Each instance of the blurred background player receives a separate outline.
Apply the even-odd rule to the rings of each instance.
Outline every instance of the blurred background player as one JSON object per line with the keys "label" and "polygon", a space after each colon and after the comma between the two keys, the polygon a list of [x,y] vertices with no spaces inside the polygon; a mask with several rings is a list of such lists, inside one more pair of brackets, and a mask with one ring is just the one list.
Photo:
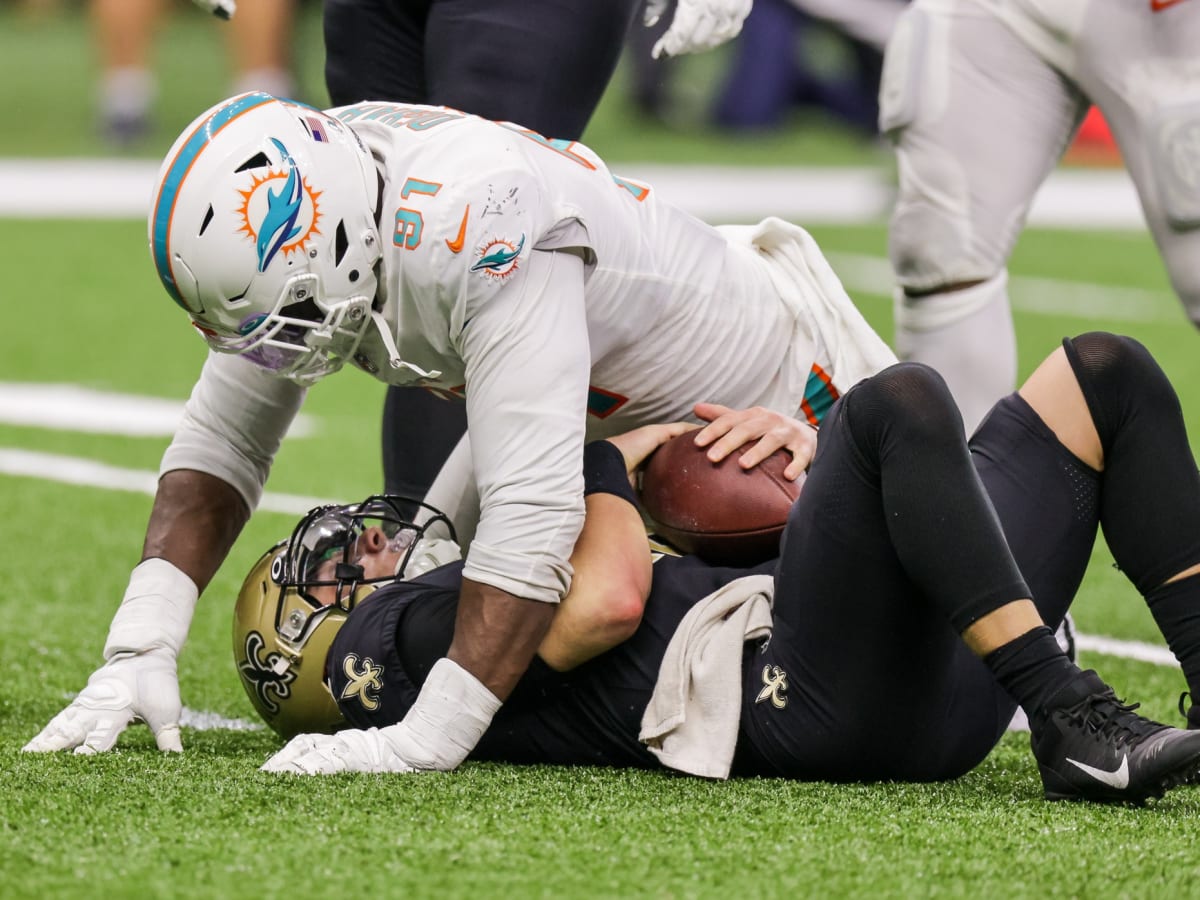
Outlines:
{"label": "blurred background player", "polygon": [[[89,8],[101,72],[98,87],[98,112],[100,133],[109,145],[122,150],[148,136],[158,88],[153,59],[155,38],[165,16],[176,11],[166,5],[172,0],[90,0]],[[214,86],[217,93],[261,90],[278,96],[295,97],[296,89],[291,55],[294,11],[297,0],[241,0],[234,10],[233,0],[195,0],[196,5],[230,22],[221,23],[231,70],[230,85]]]}
{"label": "blurred background player", "polygon": [[713,112],[715,124],[737,132],[778,127],[789,113],[798,108],[821,108],[862,135],[873,139],[877,135],[878,97],[884,44],[904,6],[903,0],[756,0],[733,47],[733,60],[718,91]]}
{"label": "blurred background player", "polygon": [[1200,7],[1196,0],[1138,0],[1117,4],[1077,0],[916,0],[900,21],[885,54],[880,125],[894,143],[899,163],[899,193],[890,223],[889,252],[897,283],[894,342],[901,357],[926,362],[944,374],[962,410],[967,430],[973,429],[993,402],[1013,388],[1016,376],[1016,344],[1007,291],[1007,262],[1039,186],[1055,166],[1093,103],[1103,114],[1136,187],[1145,218],[1189,319],[1200,326]]}

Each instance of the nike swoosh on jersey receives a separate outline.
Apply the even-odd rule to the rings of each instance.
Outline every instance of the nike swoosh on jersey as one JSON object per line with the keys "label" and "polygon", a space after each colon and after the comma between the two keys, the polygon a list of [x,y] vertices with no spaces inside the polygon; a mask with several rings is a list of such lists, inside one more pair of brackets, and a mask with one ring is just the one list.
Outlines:
{"label": "nike swoosh on jersey", "polygon": [[1066,761],[1075,766],[1098,781],[1119,790],[1127,788],[1129,783],[1128,758],[1123,756],[1119,767],[1112,771],[1096,768],[1077,761],[1068,757]]}
{"label": "nike swoosh on jersey", "polygon": [[1150,8],[1152,12],[1159,12],[1174,6],[1184,1],[1182,0],[1150,0]]}
{"label": "nike swoosh on jersey", "polygon": [[469,215],[470,208],[469,203],[464,212],[457,235],[454,240],[445,239],[445,243],[452,253],[458,254],[463,249],[466,229]]}

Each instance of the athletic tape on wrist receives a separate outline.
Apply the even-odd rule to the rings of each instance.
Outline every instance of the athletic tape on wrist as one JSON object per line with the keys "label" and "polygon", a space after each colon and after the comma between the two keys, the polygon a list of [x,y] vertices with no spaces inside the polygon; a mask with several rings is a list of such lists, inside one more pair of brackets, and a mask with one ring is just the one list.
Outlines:
{"label": "athletic tape on wrist", "polygon": [[447,658],[441,658],[434,664],[414,704],[401,724],[380,730],[404,729],[420,751],[431,759],[430,768],[440,771],[451,771],[461,764],[478,743],[502,704],[500,700],[467,670]]}
{"label": "athletic tape on wrist", "polygon": [[138,653],[157,648],[166,648],[176,656],[186,639],[199,593],[193,581],[172,563],[160,558],[151,558],[142,562],[132,571],[126,592],[111,624],[103,654],[106,661],[120,653]]}
{"label": "athletic tape on wrist", "polygon": [[598,440],[587,444],[584,449],[584,462],[583,467],[585,496],[594,493],[609,493],[625,499],[636,507],[636,495],[629,479],[622,453],[614,444],[605,440]]}

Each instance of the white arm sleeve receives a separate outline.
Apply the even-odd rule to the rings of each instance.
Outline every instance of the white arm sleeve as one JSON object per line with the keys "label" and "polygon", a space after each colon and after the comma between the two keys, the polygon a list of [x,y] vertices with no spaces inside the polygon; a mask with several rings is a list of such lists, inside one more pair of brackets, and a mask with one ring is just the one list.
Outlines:
{"label": "white arm sleeve", "polygon": [[582,261],[570,253],[534,251],[505,287],[471,311],[461,339],[466,375],[467,425],[481,507],[479,523],[465,563],[464,576],[524,598],[557,603],[569,588],[572,571],[567,561],[583,523],[582,459],[590,362]]}
{"label": "white arm sleeve", "polygon": [[160,474],[176,469],[192,469],[213,475],[232,485],[242,496],[251,511],[257,507],[274,457],[304,398],[304,389],[234,355],[210,353],[185,408],[183,418],[161,461]]}

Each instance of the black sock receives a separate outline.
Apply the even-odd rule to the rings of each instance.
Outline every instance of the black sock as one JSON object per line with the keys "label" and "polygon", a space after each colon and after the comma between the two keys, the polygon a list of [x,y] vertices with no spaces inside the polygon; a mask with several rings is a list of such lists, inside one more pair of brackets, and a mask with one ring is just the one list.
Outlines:
{"label": "black sock", "polygon": [[1042,625],[1012,640],[985,656],[984,661],[1002,686],[1019,704],[1033,723],[1036,715],[1043,710],[1046,701],[1066,683],[1081,672],[1063,652],[1050,628]]}
{"label": "black sock", "polygon": [[1200,703],[1200,575],[1193,575],[1188,577],[1156,587],[1147,593],[1145,599],[1157,624],[1167,641],[1172,652],[1179,661],[1194,703]]}

